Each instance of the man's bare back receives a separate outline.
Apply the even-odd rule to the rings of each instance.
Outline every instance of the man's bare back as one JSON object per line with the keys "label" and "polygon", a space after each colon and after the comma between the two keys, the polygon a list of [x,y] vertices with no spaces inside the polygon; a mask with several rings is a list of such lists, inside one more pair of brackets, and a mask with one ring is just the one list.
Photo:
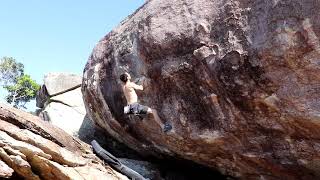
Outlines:
{"label": "man's bare back", "polygon": [[138,85],[132,82],[126,82],[122,87],[124,94],[126,98],[128,104],[130,104],[137,103],[138,101],[138,97],[135,91],[135,89],[138,90],[143,90],[143,86],[142,85]]}
{"label": "man's bare back", "polygon": [[154,117],[155,120],[164,131],[165,132],[166,132],[172,129],[171,125],[166,123],[167,124],[163,124],[160,119],[156,111],[146,106],[140,105],[138,102],[138,97],[135,91],[136,90],[143,90],[143,86],[142,85],[138,85],[133,82],[129,81],[131,80],[131,78],[130,74],[126,73],[120,76],[120,79],[123,83],[122,87],[125,97],[127,101],[128,114],[147,114],[152,113]]}
{"label": "man's bare back", "polygon": [[127,101],[127,104],[132,112],[130,113],[139,114],[143,114],[152,113],[152,112],[151,108],[141,105],[138,102],[138,97],[135,91],[136,90],[143,90],[143,86],[142,85],[138,85],[133,82],[129,81],[131,80],[131,78],[130,74],[126,73],[122,75],[121,74],[120,78],[123,83],[122,88]]}

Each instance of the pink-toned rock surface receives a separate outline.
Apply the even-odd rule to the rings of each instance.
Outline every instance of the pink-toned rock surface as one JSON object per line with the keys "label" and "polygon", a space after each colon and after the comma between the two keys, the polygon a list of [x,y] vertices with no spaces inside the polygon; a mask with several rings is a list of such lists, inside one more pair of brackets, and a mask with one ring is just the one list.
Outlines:
{"label": "pink-toned rock surface", "polygon": [[40,118],[14,108],[0,104],[0,179],[5,178],[18,179],[16,178],[33,180],[46,179],[53,179],[66,180],[73,179],[77,180],[92,179],[104,179],[127,180],[128,178],[110,168],[95,156],[89,146],[74,138],[57,127],[53,126],[47,122],[42,121]]}
{"label": "pink-toned rock surface", "polygon": [[0,177],[7,178],[11,177],[14,171],[13,169],[8,166],[5,162],[1,161],[0,162]]}
{"label": "pink-toned rock surface", "polygon": [[[272,1],[232,0],[150,0],[100,41],[94,49],[85,68],[82,89],[88,113],[96,123],[114,137],[143,154],[178,156],[197,162],[216,169],[225,174],[246,179],[319,179],[320,165],[320,32],[320,0],[276,0]],[[156,109],[163,122],[170,122],[174,129],[165,135],[155,122],[151,115],[141,121],[137,118],[129,118],[123,114],[123,107],[126,103],[121,87],[119,75],[127,71],[135,78],[146,77],[145,90],[139,93],[141,103]]]}

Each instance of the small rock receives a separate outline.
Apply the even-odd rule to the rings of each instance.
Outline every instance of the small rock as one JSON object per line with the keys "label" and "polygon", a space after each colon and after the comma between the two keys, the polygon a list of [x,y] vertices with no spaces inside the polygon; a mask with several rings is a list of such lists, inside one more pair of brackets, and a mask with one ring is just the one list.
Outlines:
{"label": "small rock", "polygon": [[12,175],[14,171],[13,169],[9,167],[6,163],[0,160],[0,178],[10,178]]}
{"label": "small rock", "polygon": [[193,55],[195,55],[198,59],[202,60],[212,55],[216,55],[216,53],[212,48],[205,46],[203,46],[198,49],[194,50]]}

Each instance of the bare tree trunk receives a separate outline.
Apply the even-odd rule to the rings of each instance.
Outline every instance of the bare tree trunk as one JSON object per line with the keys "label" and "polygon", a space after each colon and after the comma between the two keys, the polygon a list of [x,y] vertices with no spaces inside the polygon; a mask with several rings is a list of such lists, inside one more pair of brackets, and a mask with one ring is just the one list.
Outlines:
{"label": "bare tree trunk", "polygon": [[12,101],[10,104],[14,107],[15,107],[15,102],[17,94],[17,88],[14,92],[13,96]]}

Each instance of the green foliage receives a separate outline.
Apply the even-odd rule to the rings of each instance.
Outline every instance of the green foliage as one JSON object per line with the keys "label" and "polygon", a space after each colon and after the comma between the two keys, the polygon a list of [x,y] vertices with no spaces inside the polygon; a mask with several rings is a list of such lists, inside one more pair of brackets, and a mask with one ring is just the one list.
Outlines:
{"label": "green foliage", "polygon": [[9,57],[5,57],[1,59],[0,64],[0,83],[4,86],[2,87],[8,91],[8,95],[6,97],[6,101],[15,107],[18,108],[22,107],[25,108],[25,104],[36,97],[36,94],[40,87],[29,75],[24,74],[24,67],[22,63],[18,63],[14,58]]}
{"label": "green foliage", "polygon": [[7,85],[11,83],[15,83],[18,77],[23,76],[24,72],[24,65],[21,63],[16,62],[16,61],[14,58],[10,57],[2,57],[0,61],[0,83],[6,85]]}
{"label": "green foliage", "polygon": [[21,107],[25,108],[25,104],[36,97],[36,93],[39,89],[40,87],[35,81],[31,79],[29,75],[24,75],[20,77],[19,77],[16,82],[15,84],[11,85],[4,86],[4,87],[8,92],[9,93],[6,97],[6,101],[9,103],[14,105],[14,107]]}

